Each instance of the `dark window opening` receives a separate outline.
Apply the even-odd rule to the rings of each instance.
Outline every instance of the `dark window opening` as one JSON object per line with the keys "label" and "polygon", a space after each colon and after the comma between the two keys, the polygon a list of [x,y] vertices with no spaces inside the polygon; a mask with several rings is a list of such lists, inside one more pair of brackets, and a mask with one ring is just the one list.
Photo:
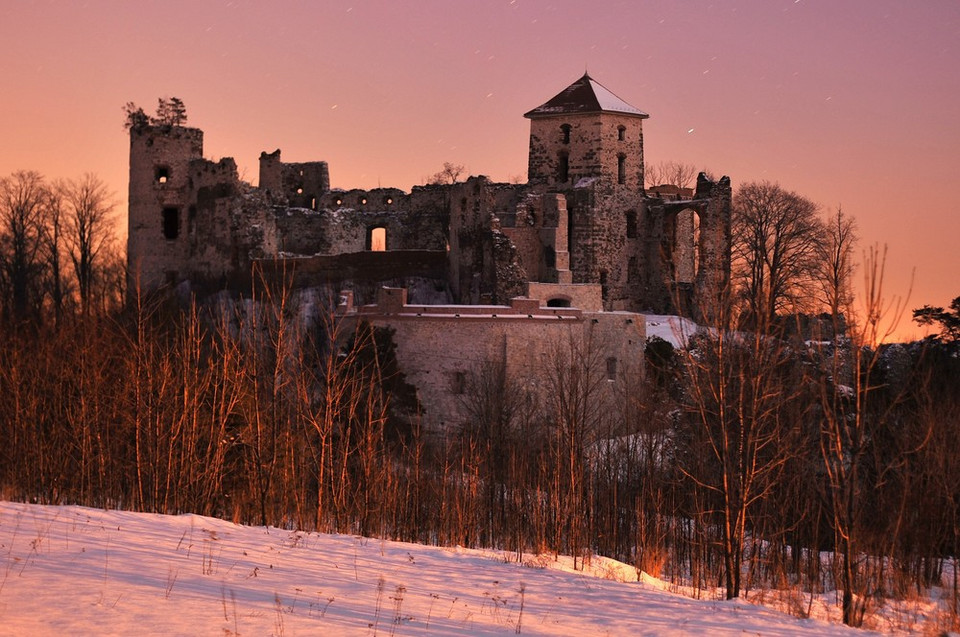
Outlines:
{"label": "dark window opening", "polygon": [[602,301],[605,302],[608,300],[608,274],[606,270],[601,270],[599,274],[599,280],[601,287],[601,291]]}
{"label": "dark window opening", "polygon": [[165,184],[169,181],[170,172],[169,168],[166,166],[157,166],[155,173],[155,179],[158,184]]}
{"label": "dark window opening", "polygon": [[617,358],[611,357],[606,360],[606,365],[607,379],[611,381],[616,380],[617,372]]}
{"label": "dark window opening", "polygon": [[637,238],[637,212],[633,210],[626,211],[626,238]]}
{"label": "dark window opening", "polygon": [[567,182],[569,177],[569,158],[567,154],[560,154],[558,162],[558,174],[557,176],[558,182],[563,183]]}
{"label": "dark window opening", "polygon": [[461,395],[465,393],[466,387],[466,373],[462,371],[458,371],[454,373],[452,381],[452,391],[454,394]]}
{"label": "dark window opening", "polygon": [[567,124],[563,124],[561,127],[562,135],[562,144],[569,144],[570,142],[571,125]]}
{"label": "dark window opening", "polygon": [[619,126],[618,129],[618,141],[624,141],[625,139],[625,134],[626,130],[625,126]]}
{"label": "dark window opening", "polygon": [[169,240],[173,240],[178,238],[180,229],[179,209],[175,208],[164,208],[162,212],[162,228],[164,237]]}
{"label": "dark window opening", "polygon": [[618,157],[618,175],[617,179],[619,184],[624,184],[626,179],[626,166],[625,162],[626,158],[623,154]]}
{"label": "dark window opening", "polygon": [[571,299],[561,298],[558,297],[547,300],[547,307],[556,308],[567,308],[571,307]]}

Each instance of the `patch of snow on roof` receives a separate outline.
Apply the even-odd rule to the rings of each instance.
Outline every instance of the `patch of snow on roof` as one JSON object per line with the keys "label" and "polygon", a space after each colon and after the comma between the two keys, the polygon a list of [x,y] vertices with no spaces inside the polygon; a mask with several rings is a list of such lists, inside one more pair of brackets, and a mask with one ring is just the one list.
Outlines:
{"label": "patch of snow on roof", "polygon": [[629,104],[617,96],[597,82],[591,77],[589,81],[592,88],[602,110],[606,111],[623,112],[644,116],[648,116],[648,114]]}

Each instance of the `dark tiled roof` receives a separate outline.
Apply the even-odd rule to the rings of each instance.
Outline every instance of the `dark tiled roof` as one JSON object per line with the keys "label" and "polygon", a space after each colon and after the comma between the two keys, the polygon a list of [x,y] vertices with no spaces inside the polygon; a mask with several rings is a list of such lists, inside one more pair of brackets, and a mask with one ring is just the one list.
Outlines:
{"label": "dark tiled roof", "polygon": [[611,92],[585,73],[582,77],[544,104],[524,114],[528,118],[544,117],[572,113],[612,112],[644,118],[649,118],[648,114],[632,106]]}

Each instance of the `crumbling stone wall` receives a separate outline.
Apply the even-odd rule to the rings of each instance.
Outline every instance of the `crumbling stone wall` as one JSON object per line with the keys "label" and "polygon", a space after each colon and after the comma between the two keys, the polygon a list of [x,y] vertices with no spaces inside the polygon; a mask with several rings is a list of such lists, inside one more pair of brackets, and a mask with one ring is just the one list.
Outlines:
{"label": "crumbling stone wall", "polygon": [[271,153],[262,152],[260,156],[260,173],[259,184],[260,188],[268,191],[281,203],[298,208],[318,209],[319,199],[331,189],[327,162],[320,161],[310,162],[287,163],[281,162],[281,151],[278,149]]}

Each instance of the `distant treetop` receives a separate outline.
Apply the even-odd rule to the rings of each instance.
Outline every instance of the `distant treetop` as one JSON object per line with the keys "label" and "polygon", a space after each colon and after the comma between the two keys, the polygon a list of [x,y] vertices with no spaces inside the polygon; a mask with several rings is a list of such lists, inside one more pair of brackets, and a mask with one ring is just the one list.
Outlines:
{"label": "distant treetop", "polygon": [[159,98],[155,116],[148,116],[141,107],[137,106],[134,102],[128,102],[123,108],[125,115],[125,121],[124,126],[126,130],[140,130],[148,125],[173,127],[186,125],[187,115],[184,103],[180,98],[173,97],[171,98]]}

